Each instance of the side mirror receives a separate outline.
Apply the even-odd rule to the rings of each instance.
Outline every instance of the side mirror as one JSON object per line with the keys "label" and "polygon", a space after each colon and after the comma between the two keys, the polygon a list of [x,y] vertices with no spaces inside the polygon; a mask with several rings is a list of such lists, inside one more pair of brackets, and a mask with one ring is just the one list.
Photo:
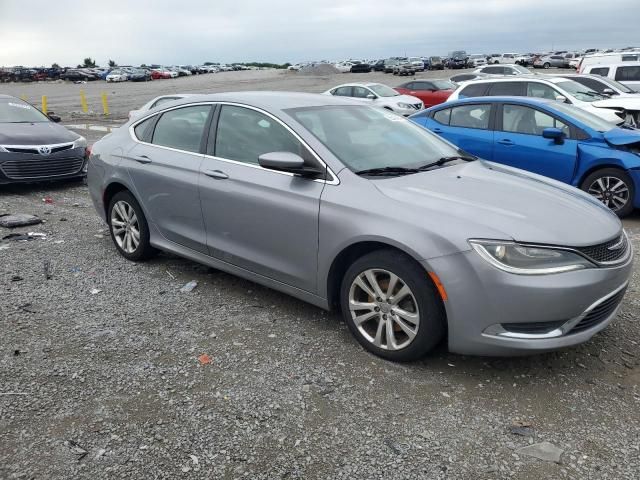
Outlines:
{"label": "side mirror", "polygon": [[263,154],[258,157],[259,165],[267,169],[291,173],[309,177],[316,177],[324,173],[320,169],[305,165],[304,159],[295,153],[289,152],[271,152]]}
{"label": "side mirror", "polygon": [[52,121],[56,123],[58,123],[61,121],[61,117],[57,115],[56,116],[53,112],[49,112],[47,115],[48,118]]}
{"label": "side mirror", "polygon": [[378,97],[373,94],[368,94],[366,98],[372,100],[374,100]]}
{"label": "side mirror", "polygon": [[555,98],[556,101],[564,103],[568,102],[566,97],[561,95],[557,95]]}
{"label": "side mirror", "polygon": [[609,88],[605,88],[602,92],[602,94],[610,96],[616,95],[616,92],[613,90]]}
{"label": "side mirror", "polygon": [[564,137],[564,133],[561,129],[557,128],[545,128],[542,134],[543,138],[555,140],[553,141],[557,144],[563,143]]}

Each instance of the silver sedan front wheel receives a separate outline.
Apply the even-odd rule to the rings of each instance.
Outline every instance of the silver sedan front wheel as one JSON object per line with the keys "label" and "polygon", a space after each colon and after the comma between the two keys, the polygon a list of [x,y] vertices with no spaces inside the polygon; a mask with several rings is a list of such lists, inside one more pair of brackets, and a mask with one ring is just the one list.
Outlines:
{"label": "silver sedan front wheel", "polygon": [[353,280],[349,292],[349,308],[352,319],[360,334],[375,346],[384,350],[399,350],[408,346],[417,335],[420,324],[420,314],[417,300],[408,285],[398,276],[392,272],[380,269],[368,269],[361,273]]}
{"label": "silver sedan front wheel", "polygon": [[126,253],[131,254],[136,251],[140,243],[140,231],[139,222],[133,207],[123,199],[114,204],[111,213],[111,225],[113,236],[118,246]]}

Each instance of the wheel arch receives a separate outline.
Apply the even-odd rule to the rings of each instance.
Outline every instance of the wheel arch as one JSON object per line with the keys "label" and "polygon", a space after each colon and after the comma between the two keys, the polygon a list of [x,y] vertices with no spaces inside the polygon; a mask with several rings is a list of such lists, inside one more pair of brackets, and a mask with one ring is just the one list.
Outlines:
{"label": "wheel arch", "polygon": [[[326,279],[326,288],[328,309],[333,310],[339,308],[340,296],[340,289],[344,275],[351,264],[359,258],[374,251],[386,249],[393,250],[402,254],[411,259],[423,268],[422,264],[418,260],[415,254],[409,250],[397,245],[380,240],[362,240],[344,247],[334,258],[329,269]],[[425,275],[426,280],[431,281],[428,275]]]}
{"label": "wheel arch", "polygon": [[629,170],[619,163],[612,159],[608,159],[605,163],[599,163],[588,167],[585,171],[581,173],[577,182],[577,188],[581,188],[584,182],[588,176],[599,170],[608,169],[616,169],[629,174]]}
{"label": "wheel arch", "polygon": [[114,181],[108,185],[105,189],[103,193],[103,203],[105,216],[108,216],[108,211],[111,200],[118,192],[124,191],[128,191],[131,195],[135,196],[134,192],[124,184],[117,181]]}

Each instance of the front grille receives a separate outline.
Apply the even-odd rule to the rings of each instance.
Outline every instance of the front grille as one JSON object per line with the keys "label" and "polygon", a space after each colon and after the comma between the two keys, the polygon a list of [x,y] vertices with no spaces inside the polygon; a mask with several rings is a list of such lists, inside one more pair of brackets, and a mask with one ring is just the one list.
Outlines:
{"label": "front grille", "polygon": [[548,333],[560,327],[567,321],[562,320],[561,321],[539,322],[510,323],[503,323],[502,327],[506,330],[513,333],[532,334],[543,334]]}
{"label": "front grille", "polygon": [[[596,262],[601,263],[615,262],[626,257],[629,247],[628,241],[624,233],[623,234],[610,241],[597,245],[585,247],[577,247],[576,250]],[[619,248],[611,249],[611,247],[615,246],[619,244]]]}
{"label": "front grille", "polygon": [[10,179],[35,179],[68,175],[79,173],[84,161],[83,157],[63,158],[57,158],[43,157],[38,159],[24,160],[9,160],[0,165],[4,174]]}
{"label": "front grille", "polygon": [[[8,152],[30,154],[39,154],[38,146],[33,147],[4,147]],[[67,150],[72,148],[73,144],[66,145],[54,147],[51,147],[51,153],[56,153],[62,151]]]}
{"label": "front grille", "polygon": [[602,302],[592,309],[569,333],[577,333],[591,328],[606,320],[614,312],[621,302],[626,291],[626,287],[619,292]]}

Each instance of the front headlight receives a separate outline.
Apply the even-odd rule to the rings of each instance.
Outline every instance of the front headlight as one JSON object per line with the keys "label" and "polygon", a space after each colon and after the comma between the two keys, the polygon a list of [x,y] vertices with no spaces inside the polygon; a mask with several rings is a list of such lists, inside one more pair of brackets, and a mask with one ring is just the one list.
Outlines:
{"label": "front headlight", "polygon": [[79,138],[75,140],[72,146],[73,149],[78,148],[84,148],[87,146],[87,142],[85,137],[80,136]]}
{"label": "front headlight", "polygon": [[397,104],[399,108],[410,109],[414,108],[413,105],[406,103],[400,102]]}
{"label": "front headlight", "polygon": [[470,244],[479,255],[494,266],[509,273],[525,275],[538,275],[559,273],[595,267],[592,263],[585,258],[571,251],[549,247],[543,247],[523,245],[514,242],[483,240],[469,240]]}

